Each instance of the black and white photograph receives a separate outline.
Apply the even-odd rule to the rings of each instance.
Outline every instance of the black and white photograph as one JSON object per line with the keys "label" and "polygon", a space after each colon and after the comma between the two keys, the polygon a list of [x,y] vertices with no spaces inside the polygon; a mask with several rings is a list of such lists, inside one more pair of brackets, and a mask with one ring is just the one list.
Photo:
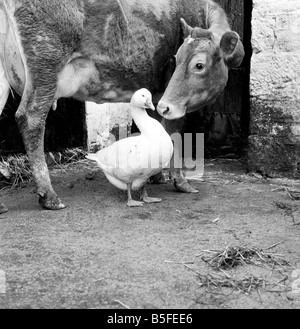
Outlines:
{"label": "black and white photograph", "polygon": [[163,325],[192,327],[201,321],[201,310],[300,309],[300,0],[0,0],[0,309],[95,309],[109,312],[100,314],[102,328],[155,326]]}

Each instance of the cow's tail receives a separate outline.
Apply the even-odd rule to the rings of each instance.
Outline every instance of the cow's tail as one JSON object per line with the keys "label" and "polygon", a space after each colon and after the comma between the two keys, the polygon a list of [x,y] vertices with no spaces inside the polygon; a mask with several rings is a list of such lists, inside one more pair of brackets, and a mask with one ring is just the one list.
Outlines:
{"label": "cow's tail", "polygon": [[[6,38],[8,38],[9,32],[10,30],[12,33],[20,55],[23,67],[25,74],[25,87],[29,80],[29,74],[28,69],[26,63],[26,59],[21,42],[21,38],[19,34],[18,33],[18,29],[16,21],[14,17],[15,7],[16,6],[15,1],[11,0],[3,0],[3,4],[7,19],[7,29]],[[8,78],[7,65],[5,63],[10,61],[9,58],[4,58],[4,63],[3,62],[4,70],[6,71],[6,75]],[[4,53],[5,55],[5,50]]]}
{"label": "cow's tail", "polygon": [[[0,3],[0,115],[1,115],[8,98],[10,88],[5,70],[4,59],[5,53],[4,49],[5,45],[6,36],[8,28],[8,20],[7,20],[4,6]],[[2,52],[1,50],[2,47]]]}

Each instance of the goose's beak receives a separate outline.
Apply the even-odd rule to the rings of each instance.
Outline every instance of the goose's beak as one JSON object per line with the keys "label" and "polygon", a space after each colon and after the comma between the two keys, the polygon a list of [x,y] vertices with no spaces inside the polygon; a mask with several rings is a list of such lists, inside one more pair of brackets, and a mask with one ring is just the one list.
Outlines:
{"label": "goose's beak", "polygon": [[153,104],[151,99],[148,99],[145,104],[145,107],[150,109],[154,111],[155,111],[155,108]]}

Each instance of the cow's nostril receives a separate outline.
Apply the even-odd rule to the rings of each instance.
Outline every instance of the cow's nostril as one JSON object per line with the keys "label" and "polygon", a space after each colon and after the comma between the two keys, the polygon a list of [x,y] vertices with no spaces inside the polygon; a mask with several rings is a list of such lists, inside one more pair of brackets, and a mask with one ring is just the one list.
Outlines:
{"label": "cow's nostril", "polygon": [[163,116],[167,115],[168,114],[170,110],[168,106],[163,112]]}

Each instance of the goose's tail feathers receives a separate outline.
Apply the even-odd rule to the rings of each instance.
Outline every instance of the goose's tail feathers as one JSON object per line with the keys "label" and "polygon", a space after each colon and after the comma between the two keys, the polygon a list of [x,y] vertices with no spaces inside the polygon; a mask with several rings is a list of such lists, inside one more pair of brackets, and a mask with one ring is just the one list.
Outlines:
{"label": "goose's tail feathers", "polygon": [[97,157],[96,154],[90,153],[86,155],[86,158],[93,161],[97,161]]}

